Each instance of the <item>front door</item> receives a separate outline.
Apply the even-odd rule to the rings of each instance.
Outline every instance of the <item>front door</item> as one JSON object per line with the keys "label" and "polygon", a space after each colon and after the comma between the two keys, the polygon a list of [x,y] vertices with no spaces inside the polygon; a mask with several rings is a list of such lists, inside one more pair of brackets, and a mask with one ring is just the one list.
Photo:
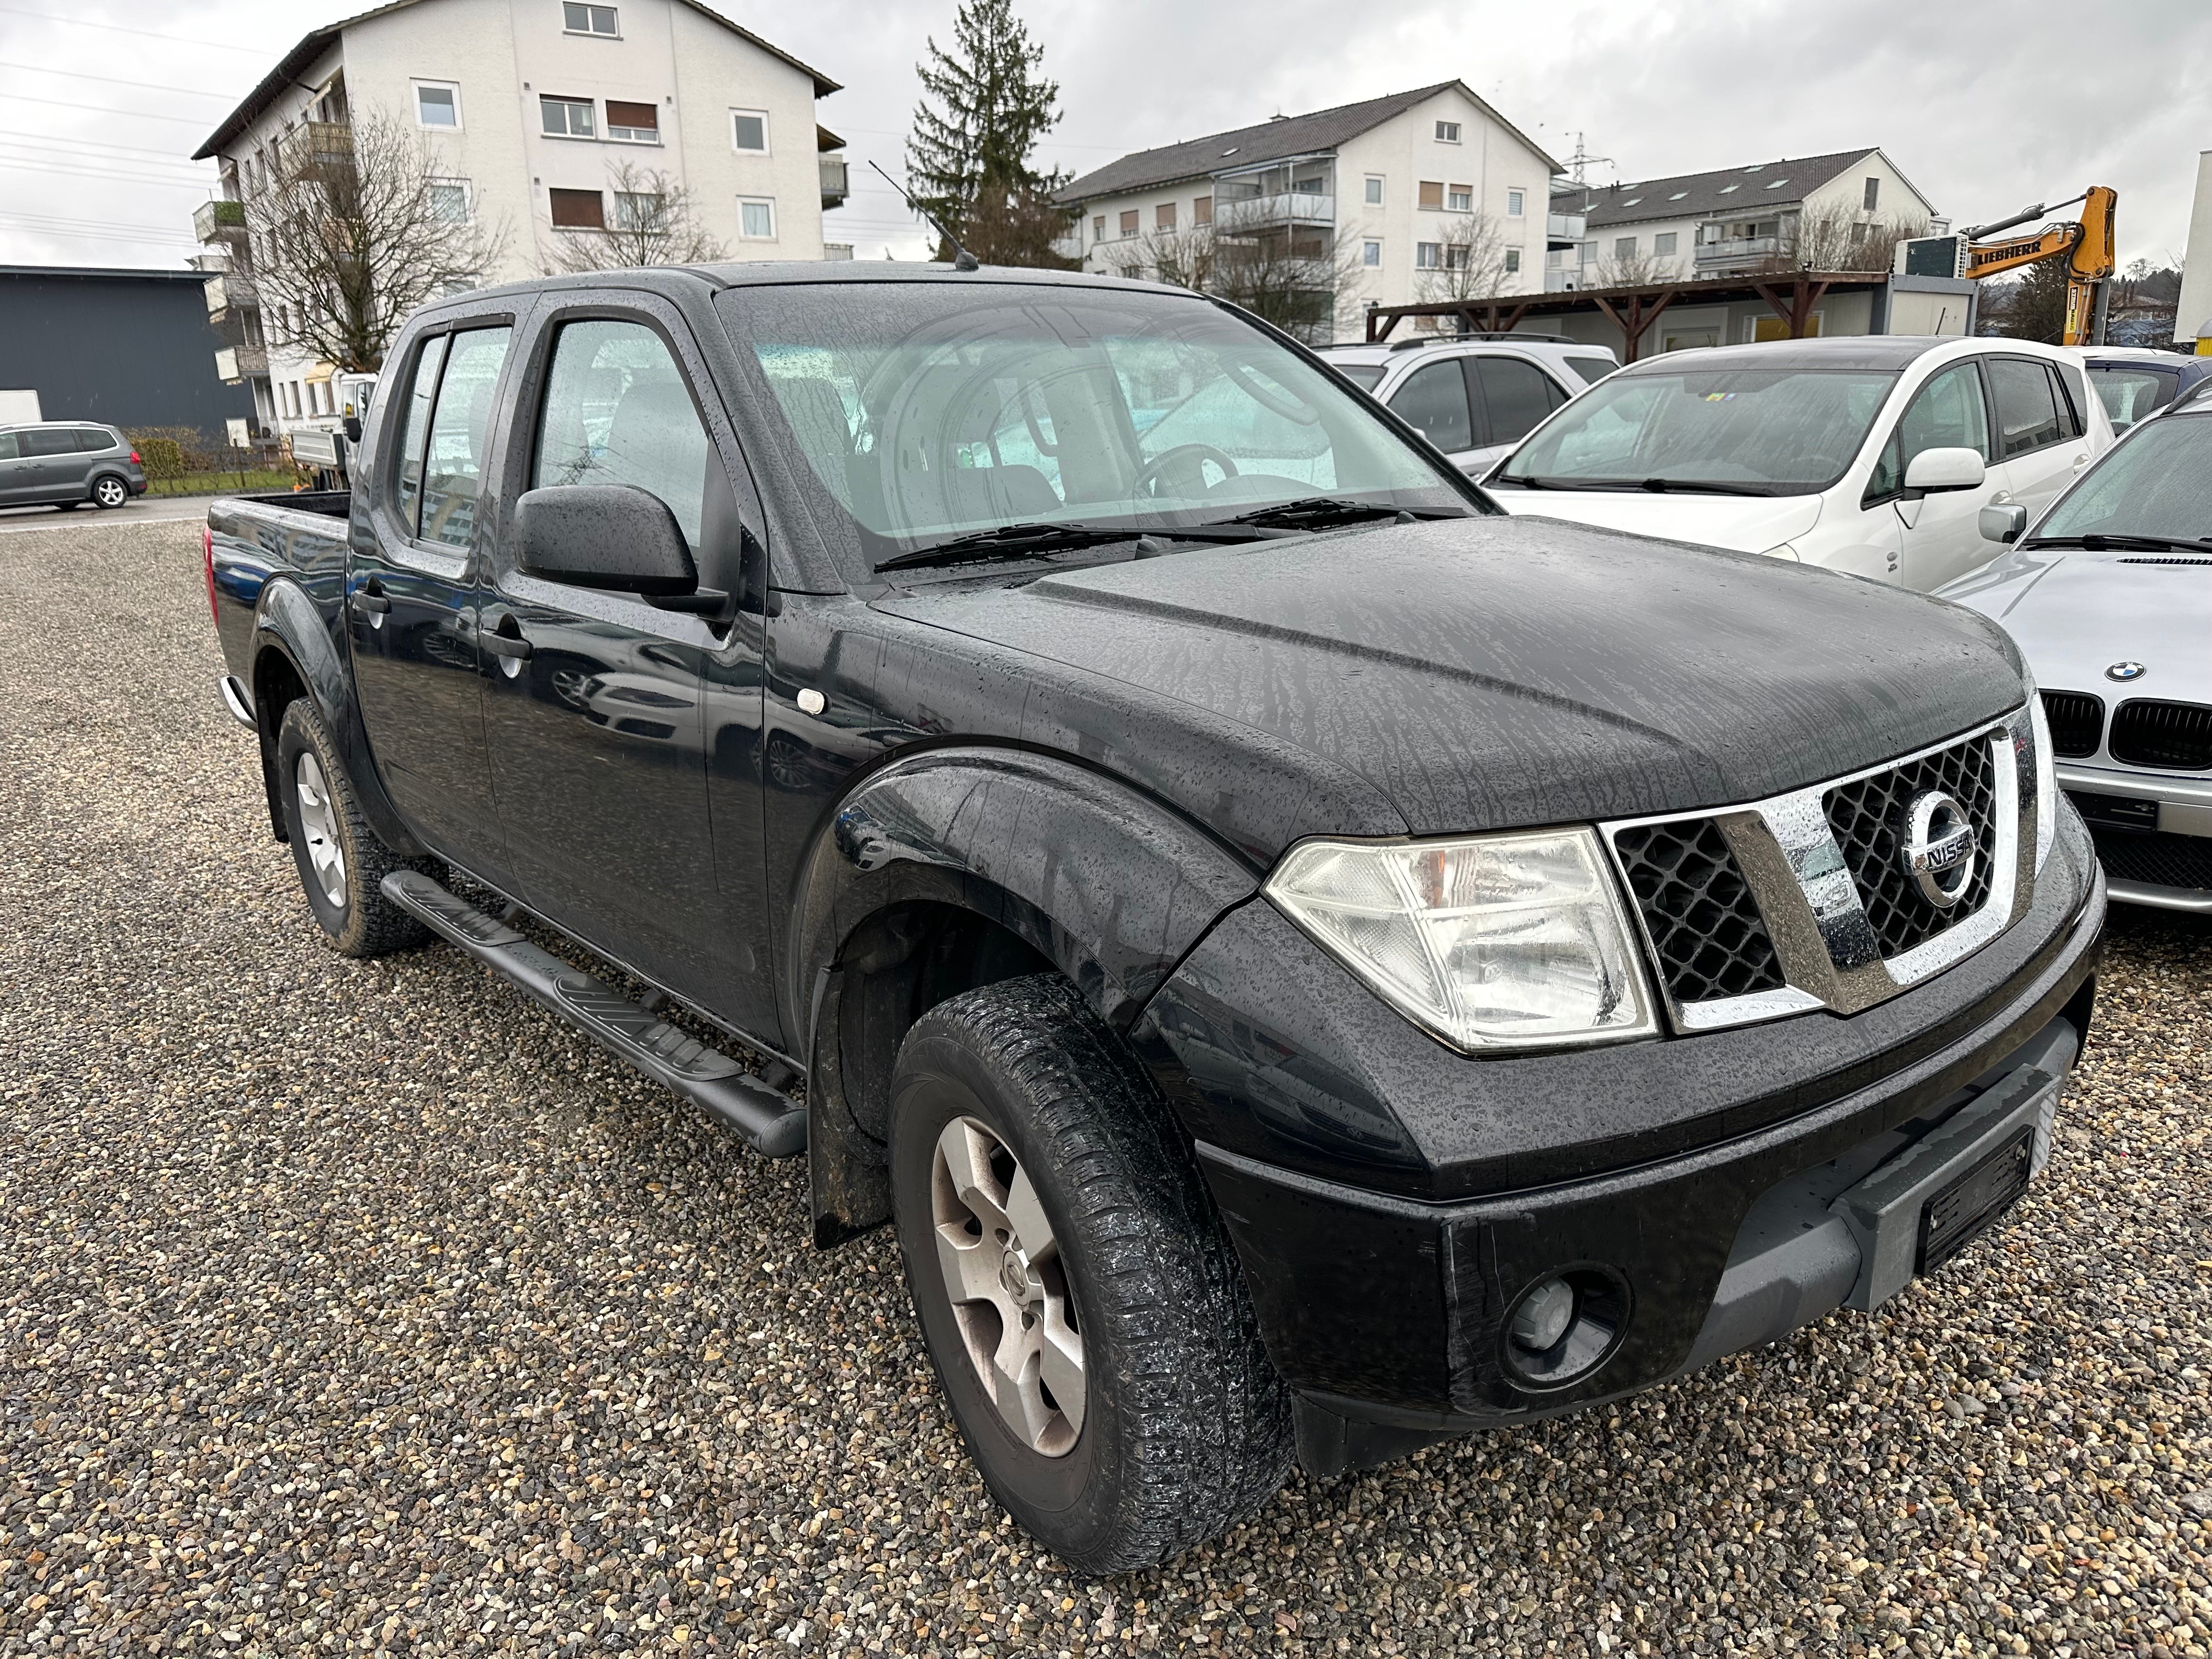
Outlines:
{"label": "front door", "polygon": [[[1990,559],[1996,550],[1978,533],[1978,510],[1999,496],[2006,483],[1996,465],[1979,367],[1971,359],[1938,370],[1913,396],[1878,462],[1867,492],[1866,511],[1892,513],[1898,522],[1899,567],[1893,580],[1911,590],[1929,591]],[[1982,486],[1919,495],[1903,487],[1912,459],[1925,449],[1968,447],[1982,456],[1987,471]]]}
{"label": "front door", "polygon": [[[502,654],[486,680],[486,713],[495,787],[522,896],[532,908],[599,950],[747,1031],[775,1036],[768,956],[762,945],[758,787],[709,793],[710,757],[734,743],[740,766],[752,763],[760,696],[757,619],[719,623],[654,607],[636,595],[554,583],[522,573],[510,545],[497,558],[483,620]],[[729,429],[681,318],[635,295],[577,296],[542,321],[532,348],[507,483],[512,492],[608,484],[643,488],[668,504],[691,548],[705,586],[734,587],[737,530],[732,481],[710,433]]]}
{"label": "front door", "polygon": [[21,446],[21,434],[15,432],[0,432],[0,504],[12,504],[37,499],[31,487],[40,464],[37,459],[22,456]]}
{"label": "front door", "polygon": [[390,453],[356,488],[373,491],[369,537],[356,533],[349,547],[346,619],[360,711],[380,775],[400,813],[429,846],[474,873],[497,882],[505,875],[483,736],[481,659],[476,639],[482,483],[493,459],[501,392],[514,334],[510,319],[468,323],[420,339],[398,380]]}

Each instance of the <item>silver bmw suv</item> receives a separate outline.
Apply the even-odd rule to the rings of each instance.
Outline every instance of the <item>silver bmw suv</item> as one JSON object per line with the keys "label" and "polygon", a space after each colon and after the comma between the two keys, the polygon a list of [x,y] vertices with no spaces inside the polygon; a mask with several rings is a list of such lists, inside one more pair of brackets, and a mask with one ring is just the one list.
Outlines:
{"label": "silver bmw suv", "polygon": [[79,422],[44,422],[0,427],[0,507],[46,503],[68,510],[89,501],[104,508],[118,508],[148,489],[139,456],[122,434],[111,427]]}

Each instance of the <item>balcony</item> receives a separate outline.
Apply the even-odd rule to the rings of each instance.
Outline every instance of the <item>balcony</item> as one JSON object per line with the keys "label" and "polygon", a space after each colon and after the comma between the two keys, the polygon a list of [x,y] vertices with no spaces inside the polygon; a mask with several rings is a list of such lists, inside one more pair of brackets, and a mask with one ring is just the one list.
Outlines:
{"label": "balcony", "polygon": [[243,240],[246,234],[245,204],[231,199],[216,199],[203,204],[194,211],[193,226],[197,239],[203,243]]}
{"label": "balcony", "polygon": [[279,143],[285,167],[294,170],[310,166],[353,166],[354,155],[350,126],[343,122],[307,122],[289,132]]}
{"label": "balcony", "polygon": [[1334,194],[1316,191],[1293,191],[1274,194],[1242,198],[1216,198],[1214,208],[1216,225],[1241,231],[1284,224],[1334,224],[1335,217]]}
{"label": "balcony", "polygon": [[213,276],[204,286],[206,307],[211,321],[220,319],[234,307],[252,306],[258,300],[258,294],[252,276],[246,273],[233,271]]}
{"label": "balcony", "polygon": [[267,360],[265,348],[240,344],[224,348],[214,354],[218,376],[228,385],[238,385],[248,375],[266,374]]}
{"label": "balcony", "polygon": [[849,193],[848,167],[845,157],[839,154],[823,154],[818,158],[821,205],[825,210],[844,205]]}
{"label": "balcony", "polygon": [[1749,269],[1788,251],[1784,240],[1778,234],[1729,239],[1697,244],[1693,263],[1699,276],[1729,275]]}
{"label": "balcony", "polygon": [[1546,233],[1547,244],[1556,246],[1577,242],[1587,235],[1587,214],[1548,213],[1547,216]]}

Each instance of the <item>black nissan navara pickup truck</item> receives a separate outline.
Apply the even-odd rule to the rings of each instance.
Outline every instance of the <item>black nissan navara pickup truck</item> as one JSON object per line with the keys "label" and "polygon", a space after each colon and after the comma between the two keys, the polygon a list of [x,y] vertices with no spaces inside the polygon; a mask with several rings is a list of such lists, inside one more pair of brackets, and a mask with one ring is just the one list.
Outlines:
{"label": "black nissan navara pickup truck", "polygon": [[1884,586],[1755,557],[1502,513],[1411,430],[1282,334],[1205,296],[1125,281],[1030,271],[755,264],[552,278],[441,301],[411,318],[388,356],[349,496],[237,498],[210,510],[206,572],[230,711],[258,735],[270,820],[334,948],[362,957],[441,936],[775,1156],[807,1154],[817,1243],[895,1224],[923,1338],[988,1486],[1045,1546],[1091,1572],[1160,1561],[1255,1510],[1297,1461],[1319,1475],[1370,1466],[1435,1438],[1564,1413],[1647,1388],[1845,1307],[1869,1310],[1966,1245],[2034,1178],[2090,1014],[2105,896],[2083,826],[2055,791],[2042,708],[2012,644],[1984,617]]}

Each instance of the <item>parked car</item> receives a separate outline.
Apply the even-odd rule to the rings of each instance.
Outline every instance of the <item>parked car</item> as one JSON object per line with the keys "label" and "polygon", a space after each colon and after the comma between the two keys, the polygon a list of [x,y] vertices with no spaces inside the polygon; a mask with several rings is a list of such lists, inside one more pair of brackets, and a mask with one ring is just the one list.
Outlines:
{"label": "parked car", "polygon": [[[1084,1571],[1137,1567],[1212,1536],[1265,1503],[1291,1465],[1341,1474],[1441,1437],[1597,1405],[1775,1338],[1839,1306],[1875,1308],[2003,1213],[2039,1169],[2091,1005],[2104,902],[2087,834],[2053,792],[2039,711],[2002,629],[1967,610],[1775,562],[1499,514],[1474,485],[1305,352],[1202,295],[1077,274],[866,264],[729,264],[551,278],[439,301],[404,326],[347,495],[220,500],[204,544],[226,704],[256,734],[271,828],[291,846],[313,925],[349,956],[442,937],[774,1156],[807,1153],[817,1243],[894,1224],[926,1346],[983,1480],[1033,1536]],[[501,919],[510,903],[612,965],[588,974]],[[763,1059],[756,1075],[697,1030],[728,1030]],[[705,1022],[679,1030],[652,1010],[665,997]]]}
{"label": "parked car", "polygon": [[1679,351],[1630,365],[1549,418],[1484,479],[1510,513],[1538,514],[1798,561],[1929,591],[1989,559],[1977,518],[1984,505],[2017,503],[2039,512],[2112,440],[2103,403],[2089,396],[2079,358],[2058,348],[2010,340],[1872,336],[1778,342]]}
{"label": "parked car", "polygon": [[1991,616],[2014,635],[2041,687],[2060,783],[2088,823],[2116,899],[2166,908],[2212,913],[2212,395],[2141,422],[2031,526],[2020,507],[1988,509],[1986,532],[2012,547],[1987,568],[1944,589],[1943,596]]}
{"label": "parked car", "polygon": [[1620,367],[1612,350],[1556,336],[1505,334],[1420,337],[1391,343],[1334,346],[1320,352],[1324,360],[1419,430],[1464,471],[1477,475],[1510,452],[1514,444],[1568,399]]}
{"label": "parked car", "polygon": [[2091,386],[2104,405],[2116,433],[2123,433],[2137,422],[2172,404],[2212,378],[2212,359],[2146,348],[2101,346],[2080,349]]}
{"label": "parked car", "polygon": [[67,511],[88,501],[106,508],[119,507],[148,489],[139,457],[122,434],[112,428],[84,422],[35,422],[0,427],[0,507],[50,503]]}

